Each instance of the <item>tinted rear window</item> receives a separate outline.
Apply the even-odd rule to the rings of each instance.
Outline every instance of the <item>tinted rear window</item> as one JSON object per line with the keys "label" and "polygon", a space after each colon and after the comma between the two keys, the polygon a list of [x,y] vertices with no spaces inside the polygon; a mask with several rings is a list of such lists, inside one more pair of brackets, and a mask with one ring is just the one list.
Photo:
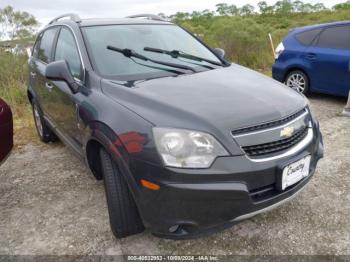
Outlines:
{"label": "tinted rear window", "polygon": [[300,33],[296,35],[296,39],[302,44],[306,46],[307,46],[311,45],[313,41],[316,37],[321,31],[323,29],[315,29],[313,30],[312,30]]}
{"label": "tinted rear window", "polygon": [[340,26],[336,27],[333,27],[325,29],[320,36],[318,43],[318,46],[324,48],[346,49],[350,49],[350,26]]}

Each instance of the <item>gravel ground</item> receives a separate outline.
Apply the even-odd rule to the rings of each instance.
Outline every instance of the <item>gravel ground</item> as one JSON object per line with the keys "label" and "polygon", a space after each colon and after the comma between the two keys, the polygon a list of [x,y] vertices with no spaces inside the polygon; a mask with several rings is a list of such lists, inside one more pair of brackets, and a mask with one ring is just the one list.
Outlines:
{"label": "gravel ground", "polygon": [[103,184],[95,180],[81,162],[65,147],[59,143],[52,145],[42,145],[30,144],[15,150],[7,161],[0,169],[0,255],[12,254],[32,254],[36,255],[57,254],[97,255],[140,254],[144,255],[151,254],[210,254],[214,255],[235,254],[277,255],[284,254],[350,254],[350,120],[339,115],[346,100],[331,97],[314,95],[310,99],[312,108],[320,121],[325,143],[326,157],[319,162],[317,173],[307,187],[292,201],[277,209],[245,221],[226,230],[204,238],[194,240],[176,241],[160,239],[153,236],[148,232],[120,240],[115,240],[110,231]]}

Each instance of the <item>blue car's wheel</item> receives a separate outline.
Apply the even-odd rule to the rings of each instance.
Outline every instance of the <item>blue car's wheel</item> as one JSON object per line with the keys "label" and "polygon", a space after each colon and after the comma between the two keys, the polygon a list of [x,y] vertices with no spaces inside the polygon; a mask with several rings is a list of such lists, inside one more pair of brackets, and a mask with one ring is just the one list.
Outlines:
{"label": "blue car's wheel", "polygon": [[295,71],[290,72],[287,76],[285,80],[285,84],[289,87],[297,91],[298,92],[305,94],[307,94],[309,90],[309,80],[306,74],[303,72],[299,70],[295,70]]}

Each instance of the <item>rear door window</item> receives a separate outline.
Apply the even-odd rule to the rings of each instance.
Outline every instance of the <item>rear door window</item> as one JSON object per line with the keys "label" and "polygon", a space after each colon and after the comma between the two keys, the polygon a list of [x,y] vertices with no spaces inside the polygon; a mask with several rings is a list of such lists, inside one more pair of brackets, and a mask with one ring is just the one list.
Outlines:
{"label": "rear door window", "polygon": [[316,37],[321,31],[323,29],[313,29],[315,30],[311,30],[304,32],[300,33],[296,35],[296,39],[303,45],[307,46],[311,45]]}
{"label": "rear door window", "polygon": [[40,42],[40,46],[38,54],[38,58],[42,61],[46,63],[52,62],[51,61],[51,54],[53,45],[58,28],[59,27],[56,27],[48,29],[43,33],[43,35]]}
{"label": "rear door window", "polygon": [[321,33],[317,46],[323,48],[347,49],[350,49],[350,26],[338,26],[336,27],[331,27],[326,29]]}

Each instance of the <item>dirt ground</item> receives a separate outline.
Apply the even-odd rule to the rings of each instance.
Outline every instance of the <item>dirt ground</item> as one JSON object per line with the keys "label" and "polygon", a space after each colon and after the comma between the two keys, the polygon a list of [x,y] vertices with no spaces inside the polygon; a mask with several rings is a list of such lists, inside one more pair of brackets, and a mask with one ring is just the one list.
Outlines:
{"label": "dirt ground", "polygon": [[282,254],[350,254],[350,120],[339,115],[346,100],[327,96],[315,95],[310,98],[312,108],[320,121],[325,143],[326,157],[319,162],[317,173],[307,187],[295,199],[279,208],[245,221],[229,229],[201,239],[181,241],[175,241],[156,238],[148,232],[121,240],[116,240],[110,231],[103,184],[95,180],[80,161],[65,147],[61,144],[42,145],[33,143],[16,149],[4,165],[0,167],[0,255],[13,254],[33,254],[37,255],[54,254],[100,255],[137,254],[186,254],[197,255],[210,254],[214,255],[229,254],[267,254],[271,255]]}

